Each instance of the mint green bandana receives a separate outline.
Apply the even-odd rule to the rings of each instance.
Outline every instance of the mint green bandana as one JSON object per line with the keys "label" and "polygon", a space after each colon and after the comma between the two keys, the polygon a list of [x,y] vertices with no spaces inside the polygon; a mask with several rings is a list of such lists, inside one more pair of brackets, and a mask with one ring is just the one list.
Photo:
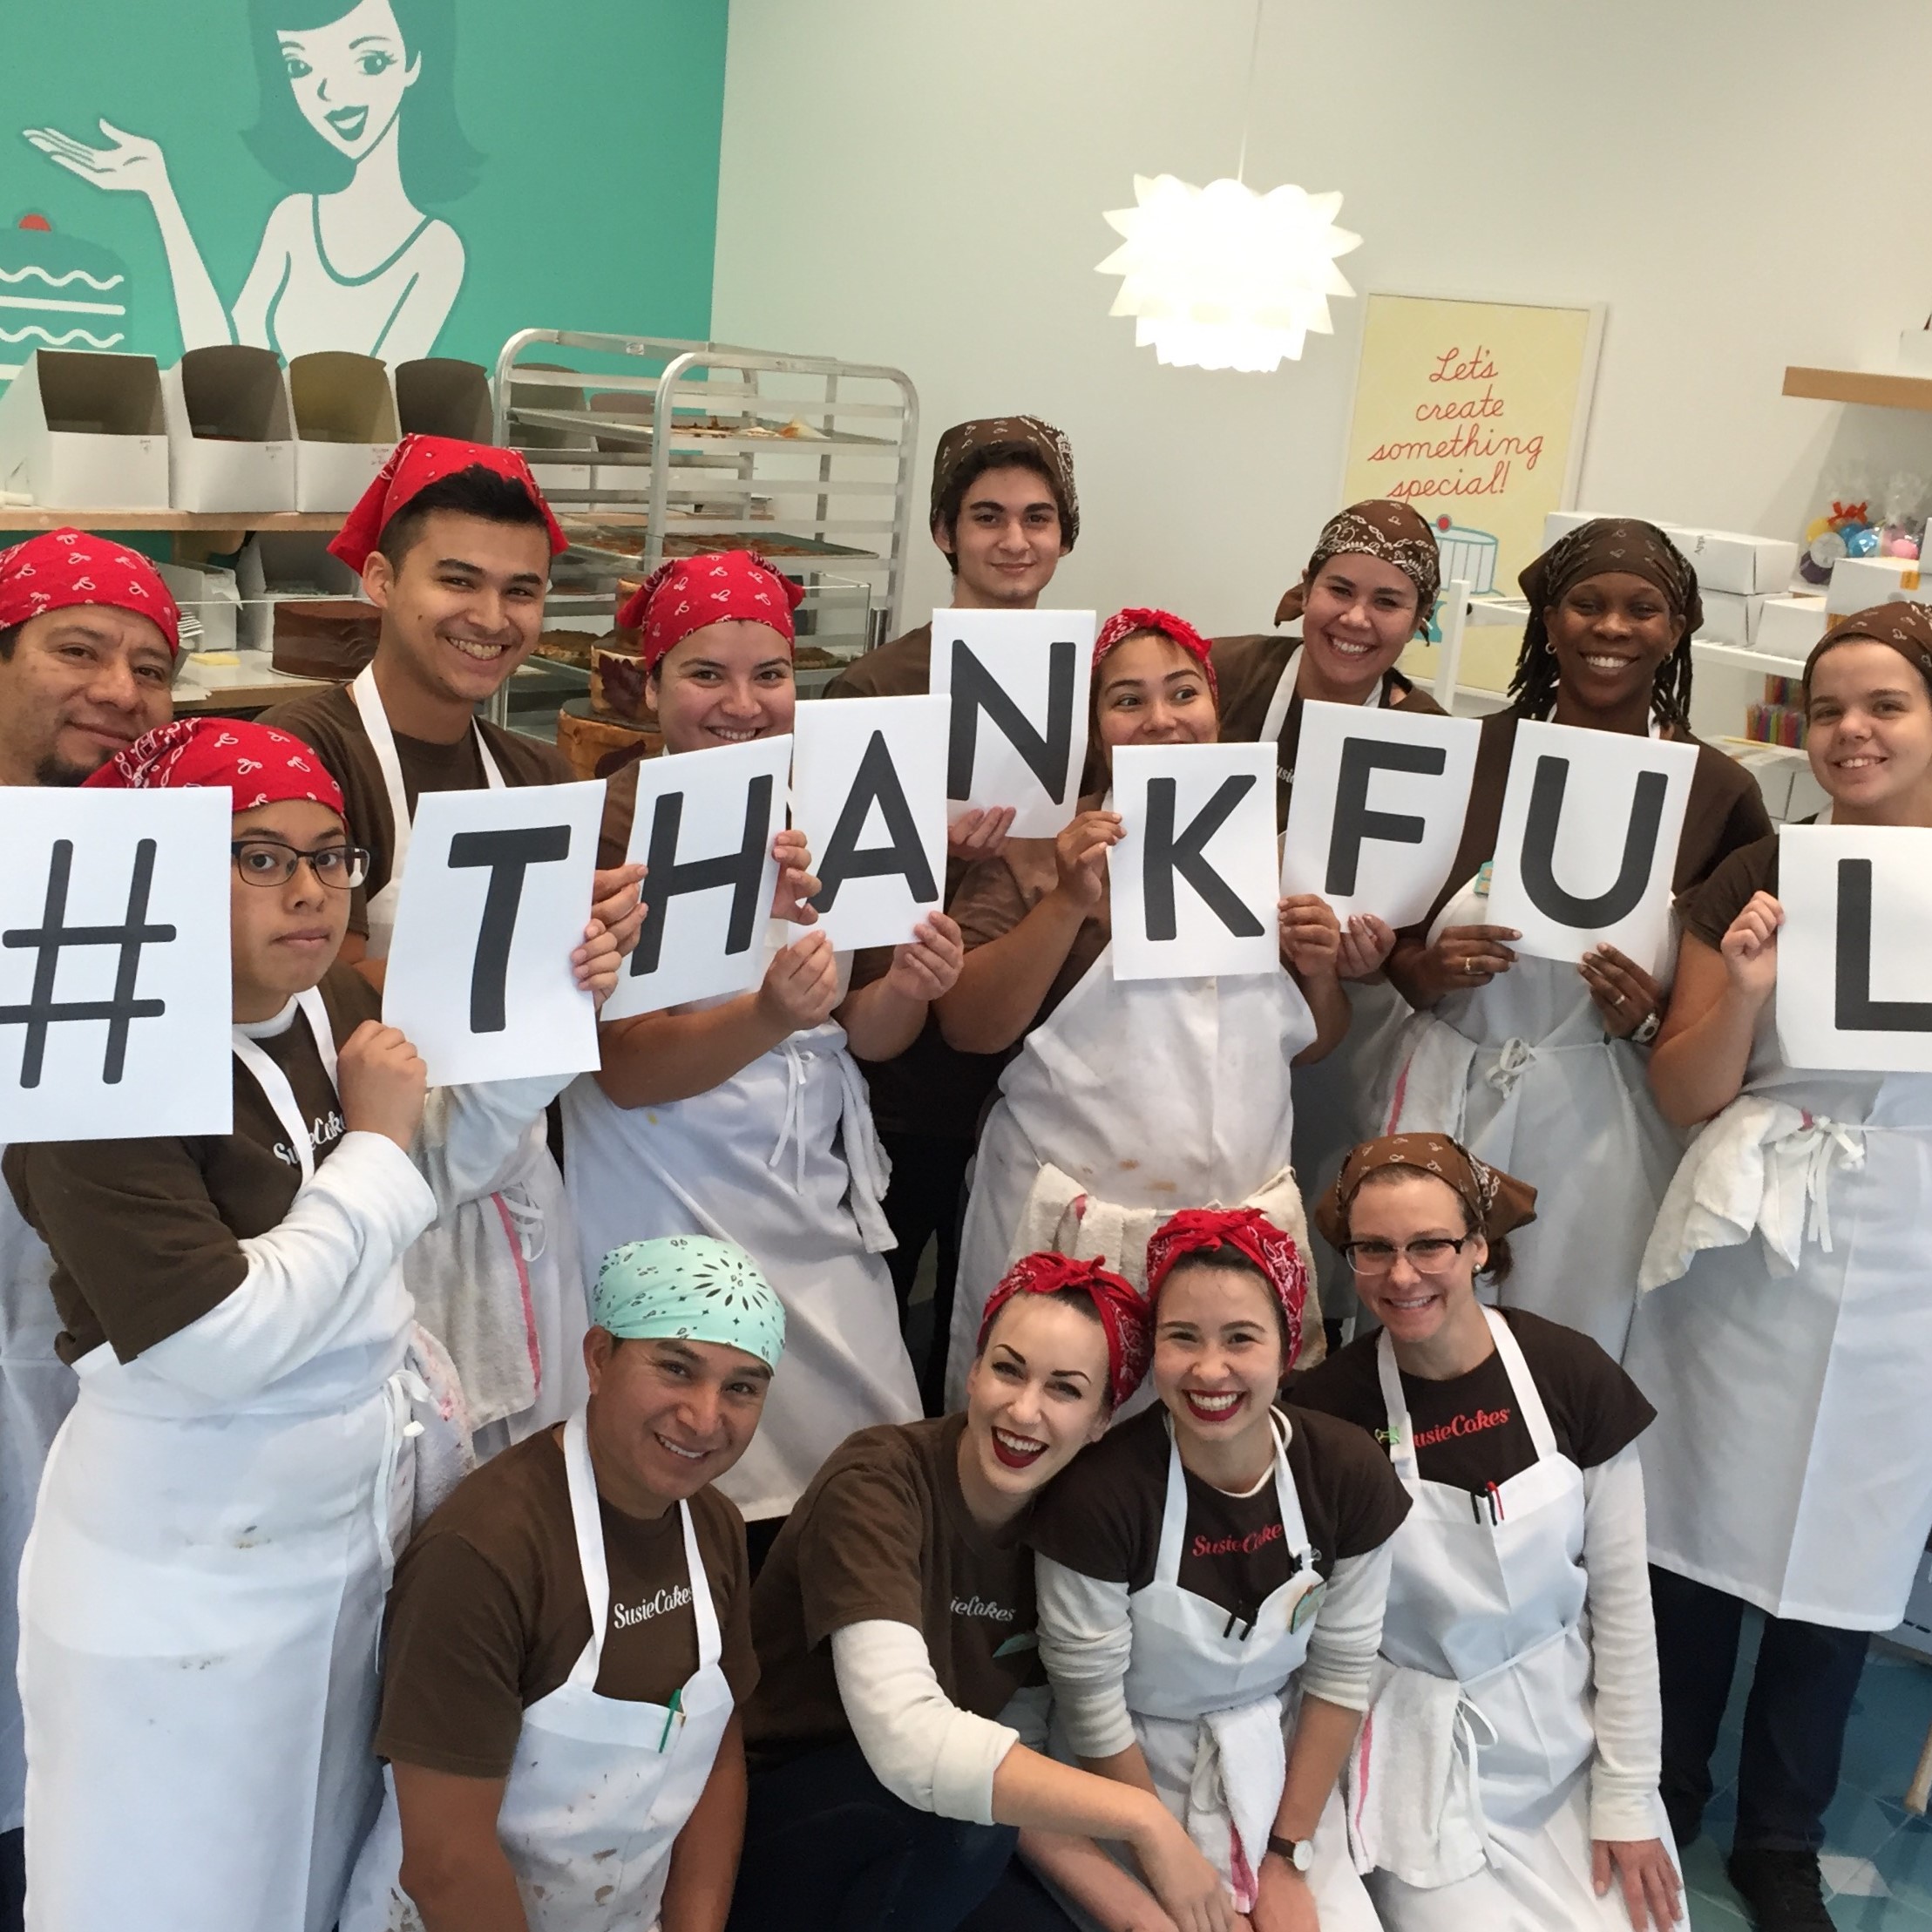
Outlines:
{"label": "mint green bandana", "polygon": [[735,1244],[702,1236],[678,1236],[630,1243],[607,1254],[600,1266],[593,1299],[593,1322],[620,1339],[675,1339],[735,1346],[776,1368],[783,1353],[785,1324],[783,1305],[749,1255]]}

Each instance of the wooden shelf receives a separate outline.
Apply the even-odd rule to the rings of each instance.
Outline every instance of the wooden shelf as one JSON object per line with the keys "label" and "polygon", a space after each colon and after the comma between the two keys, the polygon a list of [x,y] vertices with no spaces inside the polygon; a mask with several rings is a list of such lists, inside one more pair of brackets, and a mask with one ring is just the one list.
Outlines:
{"label": "wooden shelf", "polygon": [[1932,376],[1789,366],[1785,372],[1782,392],[1785,396],[1873,406],[1932,411]]}
{"label": "wooden shelf", "polygon": [[161,509],[101,509],[61,510],[0,504],[0,529],[40,532],[71,527],[94,532],[123,531],[206,532],[247,530],[287,532],[333,532],[340,529],[345,512],[198,513]]}

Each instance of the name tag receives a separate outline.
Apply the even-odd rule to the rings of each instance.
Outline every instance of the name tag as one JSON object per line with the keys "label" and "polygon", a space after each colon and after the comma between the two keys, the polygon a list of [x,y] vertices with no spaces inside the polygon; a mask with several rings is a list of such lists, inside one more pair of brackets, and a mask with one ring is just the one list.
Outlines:
{"label": "name tag", "polygon": [[1325,1593],[1326,1583],[1311,1567],[1292,1581],[1291,1588],[1293,1591],[1288,1607],[1288,1627],[1291,1634],[1298,1632],[1319,1614],[1319,1606]]}

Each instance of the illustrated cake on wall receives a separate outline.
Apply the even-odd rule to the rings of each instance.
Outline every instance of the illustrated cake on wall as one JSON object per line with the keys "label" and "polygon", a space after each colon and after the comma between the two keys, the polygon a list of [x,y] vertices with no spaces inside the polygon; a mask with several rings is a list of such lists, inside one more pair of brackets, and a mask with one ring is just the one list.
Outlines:
{"label": "illustrated cake on wall", "polygon": [[1460,580],[1467,584],[1472,596],[1493,593],[1500,546],[1495,535],[1455,525],[1446,514],[1436,520],[1437,540],[1441,560],[1441,577],[1444,584]]}
{"label": "illustrated cake on wall", "polygon": [[111,249],[55,233],[45,216],[28,213],[11,228],[0,230],[0,383],[10,381],[32,350],[38,348],[105,350],[121,349],[127,340],[129,280],[125,263]]}

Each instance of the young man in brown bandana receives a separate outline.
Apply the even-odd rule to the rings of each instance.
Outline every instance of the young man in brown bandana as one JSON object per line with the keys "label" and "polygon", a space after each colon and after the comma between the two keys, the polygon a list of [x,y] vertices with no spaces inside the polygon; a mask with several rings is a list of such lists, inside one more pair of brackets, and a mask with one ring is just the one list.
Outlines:
{"label": "young man in brown bandana", "polygon": [[[1078,537],[1080,518],[1070,444],[1062,431],[1036,417],[1013,416],[966,421],[946,430],[936,449],[929,520],[933,541],[948,559],[955,608],[1032,610]],[[958,1054],[946,1045],[931,1019],[918,1041],[894,1061],[864,1064],[877,1129],[891,1158],[893,1176],[884,1204],[898,1245],[886,1256],[903,1318],[926,1244],[938,1237],[938,1265],[932,1354],[919,1368],[928,1414],[942,1411],[946,1346],[956,1276],[961,1195],[980,1111],[1000,1071],[998,1057]],[[825,688],[830,698],[922,695],[930,689],[932,627],[928,621],[860,658]],[[966,864],[997,853],[1012,814],[969,813],[951,829],[948,897]],[[887,971],[891,953],[860,952],[854,963],[855,988]]]}

